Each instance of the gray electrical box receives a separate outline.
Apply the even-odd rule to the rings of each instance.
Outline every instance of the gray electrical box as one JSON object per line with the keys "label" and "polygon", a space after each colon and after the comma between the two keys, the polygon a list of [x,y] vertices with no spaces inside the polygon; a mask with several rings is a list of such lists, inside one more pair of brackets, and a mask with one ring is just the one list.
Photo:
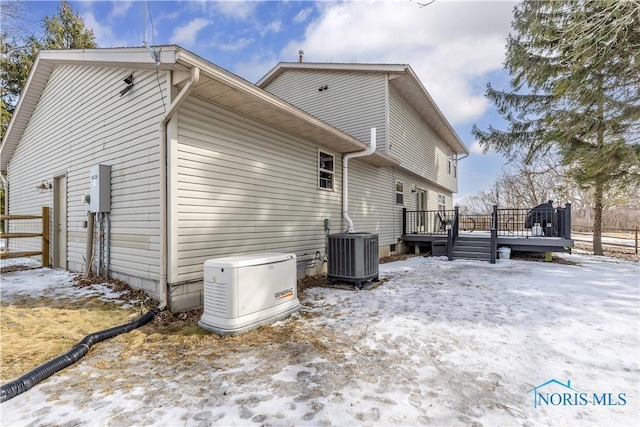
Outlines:
{"label": "gray electrical box", "polygon": [[95,165],[90,167],[90,171],[89,212],[100,213],[110,212],[110,170],[111,166],[107,165]]}

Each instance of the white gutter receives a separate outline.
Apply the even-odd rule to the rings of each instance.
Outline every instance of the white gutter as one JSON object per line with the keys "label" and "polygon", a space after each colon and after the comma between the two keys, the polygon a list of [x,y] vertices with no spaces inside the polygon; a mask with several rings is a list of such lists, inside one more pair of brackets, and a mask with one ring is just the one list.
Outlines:
{"label": "white gutter", "polygon": [[370,145],[366,150],[347,154],[343,157],[343,209],[342,214],[344,219],[347,223],[347,233],[354,233],[353,223],[348,214],[348,161],[352,158],[367,156],[375,152],[376,148],[376,128],[371,128]]}
{"label": "white gutter", "polygon": [[171,104],[168,109],[162,117],[159,124],[160,128],[160,289],[161,299],[159,309],[162,310],[167,306],[168,300],[167,277],[167,267],[168,263],[167,250],[168,241],[167,222],[167,149],[168,145],[167,134],[167,124],[178,108],[190,93],[194,86],[198,83],[200,75],[200,69],[194,66],[191,70],[191,75],[190,79]]}

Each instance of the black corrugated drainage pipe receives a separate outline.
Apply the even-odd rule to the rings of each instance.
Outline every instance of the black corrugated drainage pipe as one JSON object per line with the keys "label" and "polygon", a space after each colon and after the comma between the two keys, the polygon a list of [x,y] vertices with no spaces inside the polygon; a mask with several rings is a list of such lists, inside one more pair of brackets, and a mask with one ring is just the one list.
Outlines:
{"label": "black corrugated drainage pipe", "polygon": [[43,364],[16,380],[1,386],[0,402],[4,402],[28,390],[43,380],[51,376],[57,372],[73,364],[86,355],[93,344],[100,342],[140,327],[146,324],[161,310],[156,307],[134,321],[126,324],[114,327],[87,335],[83,340],[67,353],[62,355]]}

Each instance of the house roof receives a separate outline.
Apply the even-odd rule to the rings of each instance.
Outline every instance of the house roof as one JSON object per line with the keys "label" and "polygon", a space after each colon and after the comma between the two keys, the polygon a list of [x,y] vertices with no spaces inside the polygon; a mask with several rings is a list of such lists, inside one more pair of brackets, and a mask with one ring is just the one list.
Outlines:
{"label": "house roof", "polygon": [[389,74],[390,84],[398,90],[402,95],[415,109],[423,120],[458,154],[468,154],[469,151],[436,104],[411,67],[407,64],[374,64],[352,63],[317,63],[295,62],[282,62],[278,64],[257,83],[259,87],[264,88],[286,71],[292,70],[343,72],[366,73],[380,73]]}
{"label": "house roof", "polygon": [[[311,141],[340,154],[367,149],[368,141],[360,141],[296,107],[274,96],[255,85],[178,46],[161,46],[159,71],[175,71],[172,82],[181,88],[186,83],[188,74],[193,67],[200,68],[200,80],[192,91],[193,95],[206,99],[251,118],[278,128]],[[37,105],[53,69],[60,65],[78,65],[148,70],[156,70],[155,62],[145,47],[125,48],[63,50],[41,50],[32,69],[0,148],[0,170],[6,170],[33,112]],[[363,157],[362,161],[377,166],[396,166],[399,162],[380,152],[376,152],[370,156]]]}

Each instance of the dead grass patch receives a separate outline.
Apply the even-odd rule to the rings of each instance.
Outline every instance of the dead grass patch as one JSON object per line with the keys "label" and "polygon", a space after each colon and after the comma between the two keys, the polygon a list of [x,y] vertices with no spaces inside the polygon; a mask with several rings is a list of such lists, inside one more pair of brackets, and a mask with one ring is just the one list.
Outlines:
{"label": "dead grass patch", "polygon": [[423,256],[424,255],[419,255],[413,254],[407,253],[409,254],[404,254],[392,255],[385,257],[383,257],[379,259],[379,263],[382,264],[398,261],[402,261],[413,257],[419,256]]}
{"label": "dead grass patch", "polygon": [[[124,309],[112,302],[101,301],[95,296],[76,300],[23,297],[12,300],[12,305],[0,307],[2,344],[0,378],[3,383],[18,378],[34,368],[68,351],[88,334],[129,322],[157,303],[141,291],[132,289],[124,282],[113,280],[106,284],[104,278],[87,278],[76,276],[73,286],[82,287],[98,284],[105,284],[116,292],[126,291],[120,298],[124,300],[140,300],[145,307]],[[140,328],[110,340],[112,348],[117,350],[116,359],[121,361],[136,357],[163,363],[189,365],[203,359],[213,359],[249,348],[260,348],[266,351],[283,351],[296,357],[309,352],[318,352],[329,360],[338,360],[344,357],[342,352],[336,351],[332,344],[345,340],[345,336],[339,336],[329,330],[314,330],[312,335],[304,327],[305,321],[317,315],[303,312],[275,327],[265,326],[237,336],[221,337],[200,328],[197,324],[202,314],[202,308],[174,314],[166,310],[156,316],[152,322]],[[311,287],[326,286],[326,275],[305,277],[298,282],[299,295]],[[101,362],[95,367],[104,371],[114,368],[107,363]],[[98,345],[110,345],[109,341]]]}
{"label": "dead grass patch", "polygon": [[11,266],[1,267],[0,270],[0,274],[4,274],[6,273],[22,271],[42,268],[39,266],[17,265],[9,265]]}
{"label": "dead grass patch", "polygon": [[124,310],[112,304],[108,307],[101,304],[91,307],[92,304],[85,304],[84,308],[77,307],[76,300],[72,303],[66,301],[68,308],[61,307],[62,302],[54,300],[50,306],[44,306],[44,300],[39,298],[39,305],[29,304],[5,306],[0,307],[0,330],[2,350],[0,357],[0,379],[3,383],[18,378],[43,363],[68,351],[88,334],[128,322],[127,317],[132,314],[132,310]]}

